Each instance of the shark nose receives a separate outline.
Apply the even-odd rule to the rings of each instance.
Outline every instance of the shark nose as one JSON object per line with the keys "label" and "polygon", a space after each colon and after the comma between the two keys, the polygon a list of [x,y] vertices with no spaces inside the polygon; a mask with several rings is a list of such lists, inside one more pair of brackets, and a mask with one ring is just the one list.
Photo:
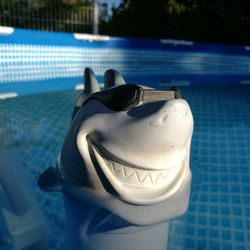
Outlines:
{"label": "shark nose", "polygon": [[163,128],[167,127],[172,124],[173,126],[176,122],[177,127],[178,126],[177,122],[186,122],[192,118],[191,111],[186,101],[182,100],[172,100],[174,101],[170,101],[166,102],[156,114],[154,114],[150,122],[150,126],[155,127]]}
{"label": "shark nose", "polygon": [[186,101],[182,99],[177,100],[172,100],[165,103],[157,113],[150,117],[149,124],[150,129],[151,133],[151,140],[156,141],[155,145],[159,145],[159,148],[165,149],[168,148],[173,148],[171,149],[183,147],[192,134],[193,126],[193,117],[189,106]]}

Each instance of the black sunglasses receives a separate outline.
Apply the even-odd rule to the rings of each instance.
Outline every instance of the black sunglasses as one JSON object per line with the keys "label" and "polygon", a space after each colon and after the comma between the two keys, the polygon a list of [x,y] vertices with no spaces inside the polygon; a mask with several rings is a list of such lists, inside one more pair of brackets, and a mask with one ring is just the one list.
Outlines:
{"label": "black sunglasses", "polygon": [[164,90],[144,89],[137,85],[126,84],[115,87],[95,93],[90,96],[84,101],[83,106],[88,100],[95,99],[99,101],[104,105],[110,109],[114,111],[125,111],[130,109],[136,106],[142,102],[149,102],[155,100],[165,100],[182,99],[181,93],[178,89],[174,88],[170,90]]}

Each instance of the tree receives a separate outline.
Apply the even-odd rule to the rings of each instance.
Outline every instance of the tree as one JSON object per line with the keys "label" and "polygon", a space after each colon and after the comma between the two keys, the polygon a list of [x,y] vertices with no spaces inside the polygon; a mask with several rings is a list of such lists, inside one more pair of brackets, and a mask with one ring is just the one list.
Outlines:
{"label": "tree", "polygon": [[159,0],[150,1],[148,0],[124,0],[117,8],[113,8],[111,17],[108,21],[103,23],[101,30],[104,33],[112,35],[135,37],[160,37],[192,40],[197,41],[221,43],[246,44],[250,44],[250,38],[249,34],[250,26],[250,0]]}
{"label": "tree", "polygon": [[165,24],[168,19],[168,16],[166,16],[166,5],[164,0],[156,0],[152,1],[138,0],[134,1],[124,0],[121,5],[116,8],[112,8],[112,17],[107,23],[106,29],[105,31],[113,35],[133,36],[138,37],[138,36],[145,37],[151,36],[156,37],[161,35],[164,28]]}

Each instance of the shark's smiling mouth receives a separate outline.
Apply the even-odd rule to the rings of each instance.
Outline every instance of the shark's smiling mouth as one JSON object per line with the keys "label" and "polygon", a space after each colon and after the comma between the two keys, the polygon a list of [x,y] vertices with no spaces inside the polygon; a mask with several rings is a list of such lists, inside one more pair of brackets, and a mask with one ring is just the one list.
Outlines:
{"label": "shark's smiling mouth", "polygon": [[116,162],[108,160],[105,160],[105,162],[116,178],[120,180],[123,184],[130,186],[139,187],[143,187],[147,188],[161,186],[164,181],[165,183],[167,179],[170,178],[174,171],[174,167],[164,170],[148,170],[136,168],[134,168],[120,164]]}
{"label": "shark's smiling mouth", "polygon": [[185,166],[185,157],[179,164],[161,169],[150,169],[134,165],[121,159],[109,152],[99,144],[98,144],[91,139],[91,146],[93,150],[95,159],[110,183],[123,200],[137,204],[150,204],[162,201],[162,200],[167,198],[179,189],[182,184],[184,179],[189,172],[189,168]]}

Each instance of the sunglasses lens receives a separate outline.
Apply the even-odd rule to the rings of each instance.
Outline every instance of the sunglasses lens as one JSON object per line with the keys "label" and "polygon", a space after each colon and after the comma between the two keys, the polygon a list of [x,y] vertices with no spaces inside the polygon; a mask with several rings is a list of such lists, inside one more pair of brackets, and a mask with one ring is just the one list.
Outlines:
{"label": "sunglasses lens", "polygon": [[93,99],[97,99],[110,109],[114,111],[124,111],[132,108],[139,104],[140,100],[144,102],[155,100],[167,100],[178,99],[182,98],[179,89],[173,89],[169,91],[146,90],[144,90],[140,87],[136,85],[129,84],[125,84],[117,87],[113,87],[113,88],[92,94],[87,100]]}
{"label": "sunglasses lens", "polygon": [[140,99],[140,89],[139,87],[134,85],[127,84],[105,91],[103,91],[102,95],[102,99],[103,103],[111,109],[117,111],[123,111],[131,108],[138,104]]}

